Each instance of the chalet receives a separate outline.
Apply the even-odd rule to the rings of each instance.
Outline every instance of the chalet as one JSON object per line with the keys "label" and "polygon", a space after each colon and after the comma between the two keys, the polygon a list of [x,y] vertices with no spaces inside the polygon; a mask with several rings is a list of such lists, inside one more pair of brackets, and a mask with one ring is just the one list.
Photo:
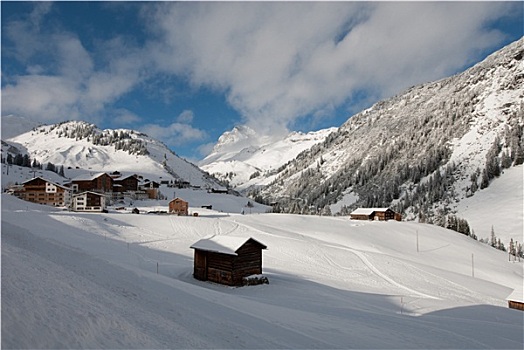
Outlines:
{"label": "chalet", "polygon": [[76,192],[81,192],[88,191],[104,193],[108,192],[112,192],[113,188],[113,180],[111,176],[106,173],[98,173],[96,174],[89,174],[81,175],[71,180],[72,186],[71,184],[72,189]]}
{"label": "chalet", "polygon": [[350,218],[353,220],[374,220],[385,221],[394,219],[400,222],[401,218],[400,214],[396,215],[395,212],[388,208],[359,208],[350,213]]}
{"label": "chalet", "polygon": [[160,185],[158,182],[148,180],[138,186],[140,191],[144,191],[147,195],[149,199],[157,199],[159,194],[158,189]]}
{"label": "chalet", "polygon": [[130,175],[113,178],[113,191],[124,192],[134,192],[138,191],[138,187],[139,181],[138,176],[135,174],[130,174]]}
{"label": "chalet", "polygon": [[154,189],[152,188],[158,189],[160,185],[159,183],[155,181],[146,180],[145,179],[143,183],[139,185],[139,189],[143,190],[148,189]]}
{"label": "chalet", "polygon": [[515,289],[506,299],[508,302],[508,307],[510,308],[519,310],[524,311],[524,289],[522,285],[516,287]]}
{"label": "chalet", "polygon": [[177,197],[169,202],[169,208],[168,212],[171,214],[175,214],[181,216],[186,216],[189,214],[188,210],[189,206],[188,202],[185,201]]}
{"label": "chalet", "polygon": [[265,245],[252,238],[225,236],[214,236],[207,239],[201,239],[190,247],[195,250],[194,255],[194,277],[199,280],[210,281],[231,286],[239,286],[243,285],[244,278],[253,275],[262,274],[262,250],[267,248]]}
{"label": "chalet", "polygon": [[75,194],[72,197],[72,203],[71,207],[73,211],[78,211],[101,212],[106,212],[106,199],[104,194],[88,191],[84,192]]}
{"label": "chalet", "polygon": [[228,193],[228,189],[224,187],[219,187],[217,188],[213,188],[209,191],[212,193],[221,194],[226,194]]}
{"label": "chalet", "polygon": [[70,202],[70,189],[67,187],[53,182],[40,177],[36,177],[26,181],[19,187],[13,191],[14,195],[24,200],[36,203],[55,206],[68,206]]}

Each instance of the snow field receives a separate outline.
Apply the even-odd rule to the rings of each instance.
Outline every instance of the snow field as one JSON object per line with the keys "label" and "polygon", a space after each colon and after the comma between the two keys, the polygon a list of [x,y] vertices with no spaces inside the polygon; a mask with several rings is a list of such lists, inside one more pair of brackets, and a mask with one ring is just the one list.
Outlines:
{"label": "snow field", "polygon": [[[267,214],[241,215],[207,211],[196,217],[125,213],[89,214],[73,213],[22,201],[2,194],[2,333],[3,348],[65,347],[88,348],[466,348],[522,348],[522,313],[507,308],[505,298],[522,279],[522,263],[509,263],[505,254],[454,232],[429,225],[393,222],[358,222],[342,218]],[[232,288],[192,279],[193,250],[188,247],[199,239],[211,235],[250,236],[269,246],[263,253],[263,270],[271,284],[239,288]],[[471,253],[475,258],[475,277],[471,277]],[[419,252],[415,247],[418,232]]]}

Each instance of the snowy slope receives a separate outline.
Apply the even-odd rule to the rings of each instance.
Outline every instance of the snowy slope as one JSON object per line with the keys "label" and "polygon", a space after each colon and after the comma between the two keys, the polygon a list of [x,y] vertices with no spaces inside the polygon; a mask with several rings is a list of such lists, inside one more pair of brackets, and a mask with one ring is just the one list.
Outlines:
{"label": "snowy slope", "polygon": [[493,227],[496,237],[501,239],[505,246],[508,247],[511,239],[520,243],[524,242],[524,170],[522,165],[505,170],[499,178],[495,179],[489,187],[481,190],[472,197],[466,198],[457,204],[457,215],[466,219],[474,230],[476,235],[480,238],[489,239],[491,234],[491,228]]}
{"label": "snowy slope", "polygon": [[[79,121],[72,121],[53,125],[41,126],[29,132],[16,136],[4,141],[27,152],[32,159],[36,159],[42,164],[51,163],[74,169],[79,168],[85,171],[98,172],[111,172],[115,171],[139,173],[149,179],[157,181],[162,180],[183,179],[196,186],[209,187],[217,186],[216,182],[194,165],[177,156],[162,143],[143,134],[130,130],[121,129],[115,130],[99,130],[93,125]],[[114,147],[118,142],[126,147],[126,142],[131,147],[135,147],[138,151],[134,152]],[[107,141],[112,140],[113,135],[117,135],[114,139],[114,144],[94,144],[94,137]],[[126,135],[125,139],[119,140],[121,133]]]}
{"label": "snowy slope", "polygon": [[337,128],[331,128],[307,133],[293,132],[283,137],[258,135],[253,129],[246,126],[237,126],[231,131],[225,132],[219,139],[212,152],[198,164],[202,169],[217,177],[228,181],[239,190],[245,189],[252,185],[260,186],[269,184],[274,178],[278,168],[295,158],[301,152],[324,140],[331,133]]}
{"label": "snowy slope", "polygon": [[[226,216],[217,212],[210,212],[197,218],[119,213],[95,214],[71,213],[25,202],[2,194],[2,348],[9,348],[306,348],[453,348],[457,349],[488,348],[522,349],[523,313],[507,308],[505,299],[523,279],[522,262],[508,262],[505,254],[464,236],[432,225],[392,222],[354,222],[345,218],[266,214]],[[213,234],[252,237],[269,246],[263,253],[263,268],[270,281],[268,285],[232,288],[192,279],[193,253],[189,246],[202,238]]]}
{"label": "snowy slope", "polygon": [[[282,167],[271,183],[259,192],[264,199],[281,203],[285,212],[314,212],[325,209],[343,211],[345,204],[349,207],[345,212],[359,206],[376,207],[391,206],[412,220],[420,215],[432,218],[453,212],[456,203],[475,193],[473,189],[481,187],[484,171],[494,177],[491,162],[503,169],[504,159],[509,160],[509,166],[518,165],[524,151],[524,58],[524,37],[488,57],[483,61],[464,72],[442,80],[413,87],[399,95],[383,101],[353,116],[335,132]],[[476,181],[471,179],[477,173]]]}

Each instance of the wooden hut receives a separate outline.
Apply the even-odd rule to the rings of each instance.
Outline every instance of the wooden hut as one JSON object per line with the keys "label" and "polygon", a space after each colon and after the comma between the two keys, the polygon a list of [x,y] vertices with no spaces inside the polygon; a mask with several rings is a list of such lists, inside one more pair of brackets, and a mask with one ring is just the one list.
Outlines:
{"label": "wooden hut", "polygon": [[195,250],[194,257],[194,277],[199,280],[210,281],[231,286],[241,286],[245,277],[252,275],[262,274],[262,250],[267,248],[265,245],[252,238],[225,236],[214,236],[207,239],[201,239],[190,247]]}
{"label": "wooden hut", "polygon": [[506,300],[508,301],[508,307],[510,308],[519,310],[524,311],[524,289],[522,285],[520,285],[508,296]]}

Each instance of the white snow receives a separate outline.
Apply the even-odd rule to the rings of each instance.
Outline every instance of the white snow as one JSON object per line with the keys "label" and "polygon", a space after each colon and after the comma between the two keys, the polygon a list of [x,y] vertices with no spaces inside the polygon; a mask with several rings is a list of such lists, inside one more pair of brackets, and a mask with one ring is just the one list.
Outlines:
{"label": "white snow", "polygon": [[466,219],[471,227],[479,238],[490,238],[492,225],[494,230],[496,237],[501,239],[507,249],[510,239],[523,243],[524,241],[524,229],[523,225],[524,219],[524,166],[520,165],[504,170],[500,177],[494,179],[491,184],[487,188],[480,190],[472,197],[466,198],[460,201],[457,206],[457,215]]}
{"label": "white snow", "polygon": [[[507,308],[506,298],[523,279],[522,262],[508,262],[506,254],[452,231],[419,223],[354,221],[344,218],[276,214],[228,215],[212,210],[199,210],[199,217],[144,214],[137,215],[113,210],[105,214],[74,213],[31,203],[2,194],[2,348],[301,348],[463,348],[523,348],[523,312]],[[212,235],[219,237],[252,237],[268,246],[263,252],[263,275],[269,278],[269,284],[236,288],[198,281],[193,278],[193,242]],[[155,201],[140,203],[154,210]]]}
{"label": "white snow", "polygon": [[77,121],[72,121],[57,126],[51,125],[38,127],[35,131],[27,132],[8,139],[4,141],[28,153],[31,159],[35,159],[44,165],[49,162],[66,168],[64,173],[68,177],[74,177],[89,172],[93,173],[104,172],[110,173],[116,171],[134,173],[139,173],[145,177],[158,182],[162,180],[173,180],[174,176],[170,174],[168,169],[172,169],[176,176],[189,182],[193,185],[211,187],[217,183],[210,179],[196,166],[182,159],[173,153],[162,143],[143,134],[138,134],[128,130],[115,130],[115,132],[124,131],[130,133],[132,138],[141,140],[146,146],[150,155],[141,155],[131,154],[122,150],[116,150],[114,146],[94,145],[88,138],[78,139],[72,139],[58,134],[68,128],[72,130],[76,127],[85,127],[88,123]]}
{"label": "white snow", "polygon": [[192,245],[191,248],[196,249],[221,253],[231,255],[239,255],[235,252],[250,239],[250,237],[242,236],[241,237],[235,236],[221,236],[213,236],[209,238],[205,238],[200,240]]}
{"label": "white snow", "polygon": [[[212,152],[199,164],[202,169],[221,178],[228,179],[233,186],[240,190],[247,188],[252,185],[267,185],[277,176],[270,173],[294,158],[300,153],[323,141],[331,133],[337,128],[330,128],[308,133],[294,132],[281,137],[277,135],[269,136],[259,135],[253,130],[246,126],[237,126],[231,131],[225,132],[219,139]],[[260,175],[254,178],[249,178],[258,171]],[[233,173],[232,177],[226,178],[227,173]]]}

